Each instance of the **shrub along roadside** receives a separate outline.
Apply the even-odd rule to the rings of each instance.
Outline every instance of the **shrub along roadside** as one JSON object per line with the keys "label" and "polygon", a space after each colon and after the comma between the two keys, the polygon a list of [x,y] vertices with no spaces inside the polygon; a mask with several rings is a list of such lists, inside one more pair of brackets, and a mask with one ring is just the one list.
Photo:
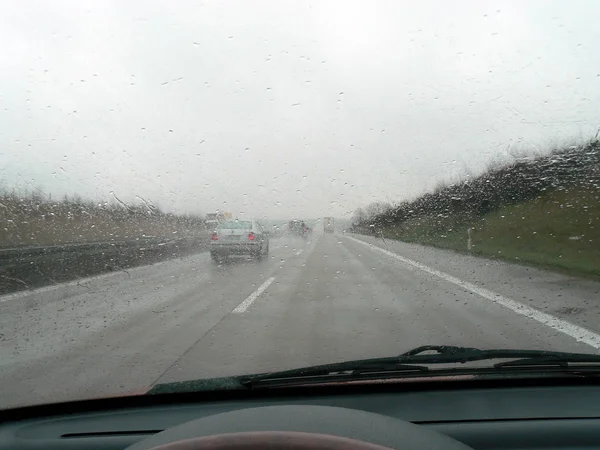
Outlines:
{"label": "shrub along roadside", "polygon": [[135,204],[128,205],[122,202],[109,203],[105,202],[96,203],[75,197],[54,201],[42,193],[10,192],[0,190],[0,221],[3,225],[0,229],[0,247],[67,244],[72,243],[106,242],[152,238],[171,238],[192,237],[205,232],[204,218],[197,215],[178,215],[164,212],[146,201],[139,201]]}
{"label": "shrub along roadside", "polygon": [[131,205],[118,201],[111,203],[86,201],[76,197],[53,201],[48,196],[38,193],[0,191],[0,254],[0,295],[24,289],[30,289],[128,268],[185,256],[205,251],[209,236],[203,217],[196,215],[178,215],[164,212],[146,201]]}
{"label": "shrub along roadside", "polygon": [[[460,218],[450,218],[442,229],[439,222],[433,223],[425,219],[400,226],[390,226],[383,229],[384,236],[408,242],[423,244],[518,262],[523,262],[560,270],[575,275],[590,275],[600,277],[600,226],[592,225],[600,223],[600,203],[597,192],[594,196],[587,191],[573,190],[569,192],[555,191],[537,199],[514,205],[509,205],[469,223]],[[471,228],[471,249],[468,248],[469,240],[468,228]]]}
{"label": "shrub along roadside", "polygon": [[[404,203],[357,225],[356,231],[376,230],[386,237],[518,262],[523,262],[559,270],[570,274],[600,277],[600,148],[596,142],[585,146],[502,168],[483,175],[464,185],[453,185],[424,196],[410,203]],[[495,192],[487,187],[490,183],[494,184]],[[468,231],[470,228],[470,247]]]}

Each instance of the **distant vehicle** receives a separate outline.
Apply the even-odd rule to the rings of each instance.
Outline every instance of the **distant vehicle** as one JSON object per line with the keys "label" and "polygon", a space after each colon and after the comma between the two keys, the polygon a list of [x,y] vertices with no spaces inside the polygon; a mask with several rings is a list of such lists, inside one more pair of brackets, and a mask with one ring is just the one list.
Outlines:
{"label": "distant vehicle", "polygon": [[224,222],[224,215],[221,213],[210,213],[206,215],[206,217],[205,222],[208,228],[216,228],[223,220]]}
{"label": "distant vehicle", "polygon": [[268,234],[258,222],[254,221],[246,221],[230,220],[219,224],[211,236],[210,247],[211,258],[216,262],[220,262],[229,256],[233,255],[237,256],[248,255],[260,260],[269,254],[269,239]]}
{"label": "distant vehicle", "polygon": [[327,233],[334,233],[334,218],[332,217],[324,217],[324,231]]}
{"label": "distant vehicle", "polygon": [[295,234],[301,237],[306,238],[309,232],[309,228],[305,221],[296,219],[292,220],[288,223],[288,231],[293,234]]}
{"label": "distant vehicle", "polygon": [[232,215],[230,212],[217,212],[213,213],[210,213],[206,215],[205,223],[209,229],[210,228],[215,229],[219,224],[227,220],[231,219]]}

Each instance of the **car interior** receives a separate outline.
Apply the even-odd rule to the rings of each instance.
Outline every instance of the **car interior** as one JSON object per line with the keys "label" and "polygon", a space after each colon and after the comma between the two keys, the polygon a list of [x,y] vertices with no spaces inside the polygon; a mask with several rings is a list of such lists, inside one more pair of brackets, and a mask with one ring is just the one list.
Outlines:
{"label": "car interior", "polygon": [[0,412],[0,449],[108,449],[195,448],[340,448],[447,449],[526,449],[566,448],[591,449],[600,447],[600,388],[593,379],[509,379],[496,380],[447,379],[441,382],[410,380],[363,384],[359,382],[333,385],[271,389],[216,391],[121,397],[28,407]]}
{"label": "car interior", "polygon": [[600,1],[496,0],[429,1],[141,0],[8,1],[0,8],[0,216],[0,450],[340,450],[600,450]]}

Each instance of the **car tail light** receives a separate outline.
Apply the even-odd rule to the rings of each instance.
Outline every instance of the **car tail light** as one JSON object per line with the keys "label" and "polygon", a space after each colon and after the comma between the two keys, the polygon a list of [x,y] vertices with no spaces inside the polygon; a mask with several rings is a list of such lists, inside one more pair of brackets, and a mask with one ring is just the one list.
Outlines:
{"label": "car tail light", "polygon": [[252,231],[248,236],[249,240],[254,241],[256,237],[254,233]]}
{"label": "car tail light", "polygon": [[213,233],[212,238],[210,238],[214,241],[218,240],[218,236],[217,233]]}

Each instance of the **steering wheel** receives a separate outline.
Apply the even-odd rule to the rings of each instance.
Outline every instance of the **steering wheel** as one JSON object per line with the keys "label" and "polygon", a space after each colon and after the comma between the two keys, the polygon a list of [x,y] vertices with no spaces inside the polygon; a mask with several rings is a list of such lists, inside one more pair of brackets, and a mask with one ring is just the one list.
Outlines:
{"label": "steering wheel", "polygon": [[298,450],[320,450],[324,449],[333,450],[393,450],[388,447],[384,447],[374,444],[352,439],[330,435],[296,432],[252,432],[224,434],[188,439],[162,445],[153,448],[150,450],[196,450],[200,449],[223,450],[244,450],[267,449]]}
{"label": "steering wheel", "polygon": [[471,450],[471,448],[455,440],[427,428],[394,418],[360,410],[335,407],[304,405],[286,405],[242,409],[203,417],[168,429],[147,438],[129,447],[128,450],[190,450],[194,449],[233,450],[281,449],[288,450],[336,450],[340,449],[361,450]]}

